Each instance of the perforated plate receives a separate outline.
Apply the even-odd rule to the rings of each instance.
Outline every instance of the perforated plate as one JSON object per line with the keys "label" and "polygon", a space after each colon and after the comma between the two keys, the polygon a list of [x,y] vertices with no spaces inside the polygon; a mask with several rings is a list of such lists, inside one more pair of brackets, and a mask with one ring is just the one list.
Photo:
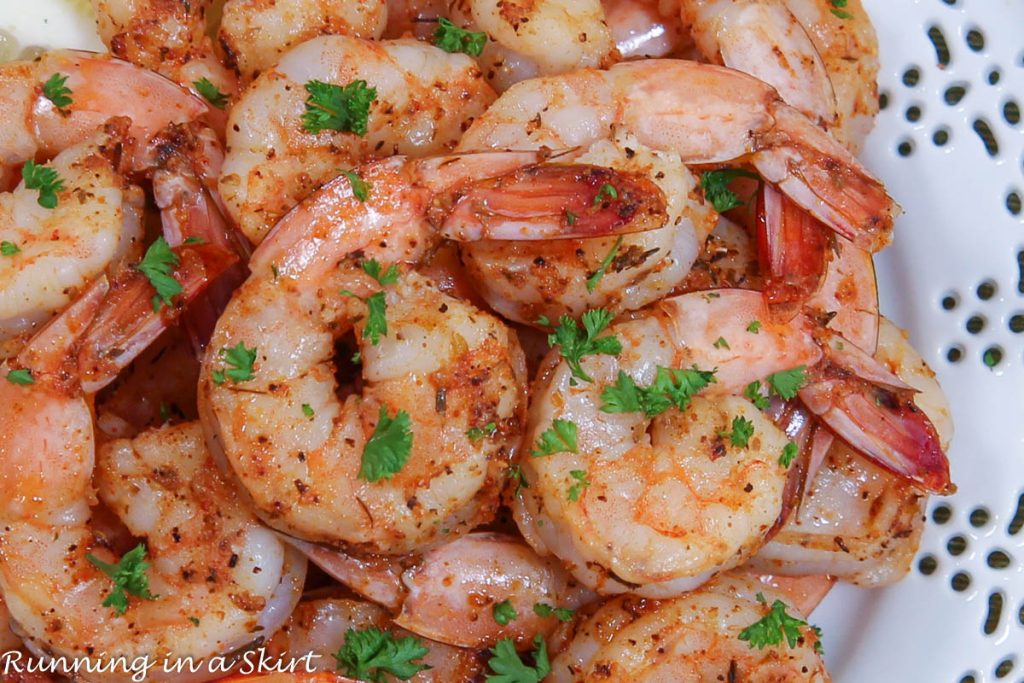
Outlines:
{"label": "perforated plate", "polygon": [[911,333],[911,340],[937,373],[951,401],[957,432],[950,454],[958,493],[949,499],[932,498],[927,529],[911,575],[893,588],[869,592],[841,585],[813,616],[824,629],[830,671],[839,683],[875,681],[1024,681],[1024,507],[1024,269],[1024,124],[1020,123],[1024,92],[1024,4],[1018,0],[864,0],[880,35],[882,68],[880,84],[884,107],[864,155],[866,165],[880,175],[906,212],[897,222],[895,244],[878,258],[882,310]]}

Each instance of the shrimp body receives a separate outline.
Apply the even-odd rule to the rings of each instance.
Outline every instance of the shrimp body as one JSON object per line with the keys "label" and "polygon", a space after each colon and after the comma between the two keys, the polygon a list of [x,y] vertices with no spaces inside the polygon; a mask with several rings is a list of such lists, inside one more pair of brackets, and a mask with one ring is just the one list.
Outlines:
{"label": "shrimp body", "polygon": [[[227,153],[218,188],[229,212],[245,235],[255,243],[293,206],[341,169],[352,168],[369,156],[407,155],[422,156],[440,153],[454,146],[465,127],[492,102],[494,95],[470,56],[451,54],[414,40],[367,41],[345,36],[321,36],[291,49],[274,67],[262,72],[231,110],[227,130]],[[365,135],[327,130],[313,134],[304,128],[302,119],[308,94],[303,85],[315,80],[343,86],[361,79],[378,92],[371,106]]]}

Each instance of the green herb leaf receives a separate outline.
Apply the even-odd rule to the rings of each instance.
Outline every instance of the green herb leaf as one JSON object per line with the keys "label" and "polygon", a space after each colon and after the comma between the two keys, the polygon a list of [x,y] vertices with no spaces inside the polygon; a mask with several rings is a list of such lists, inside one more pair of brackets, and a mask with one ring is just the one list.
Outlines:
{"label": "green herb leaf", "polygon": [[303,403],[301,407],[302,412],[306,417],[311,419],[315,416],[315,412],[313,408],[307,403]]}
{"label": "green herb leaf", "polygon": [[43,85],[42,89],[44,97],[48,99],[59,109],[63,110],[72,104],[72,90],[65,86],[68,76],[60,73],[53,73]]}
{"label": "green herb leaf", "polygon": [[577,425],[571,421],[557,418],[552,422],[552,427],[544,431],[540,436],[532,453],[533,457],[542,457],[564,452],[578,453],[577,438]]}
{"label": "green herb leaf", "polygon": [[602,184],[594,198],[593,202],[593,206],[598,206],[606,199],[614,200],[618,198],[618,191],[614,186],[608,183]]}
{"label": "green herb leaf", "polygon": [[570,502],[577,502],[583,490],[591,486],[591,483],[588,478],[586,470],[570,470],[570,476],[576,481],[568,488],[567,497]]}
{"label": "green herb leaf", "polygon": [[20,247],[14,243],[7,240],[0,242],[0,255],[7,256],[13,256],[21,251]]}
{"label": "green herb leaf", "polygon": [[207,243],[204,238],[197,236],[191,236],[184,240],[183,245],[199,245]]}
{"label": "green herb leaf", "polygon": [[26,188],[39,191],[38,204],[46,209],[54,209],[58,204],[58,198],[56,193],[65,190],[63,181],[56,170],[42,165],[37,165],[34,161],[28,160],[22,168],[22,175]]}
{"label": "green herb leaf", "polygon": [[794,368],[769,375],[766,380],[772,391],[785,400],[789,400],[796,396],[797,392],[806,381],[806,365],[801,365]]}
{"label": "green herb leaf", "polygon": [[376,98],[377,92],[375,88],[368,88],[366,80],[355,80],[344,87],[315,80],[306,83],[304,87],[309,94],[305,104],[306,110],[302,117],[304,129],[311,133],[317,133],[327,130],[350,132],[363,136],[367,133],[370,105]]}
{"label": "green herb leaf", "polygon": [[587,278],[586,287],[588,292],[593,292],[613,261],[622,244],[623,237],[619,236],[608,253],[604,258],[595,272]]}
{"label": "green herb leaf", "polygon": [[341,173],[349,180],[353,195],[358,201],[365,202],[368,200],[369,192],[371,185],[365,181],[354,171],[350,170],[346,170]]}
{"label": "green herb leaf", "polygon": [[151,566],[144,561],[146,554],[146,546],[141,543],[125,554],[117,564],[110,564],[102,561],[91,554],[86,554],[86,559],[114,581],[114,588],[101,605],[113,608],[118,616],[123,615],[127,611],[128,603],[128,594],[148,600],[152,600],[159,597],[150,593],[149,588],[149,579],[145,572]]}
{"label": "green herb leaf", "polygon": [[473,56],[479,56],[487,43],[487,36],[485,32],[476,32],[461,28],[446,18],[439,18],[438,26],[433,35],[434,45],[449,53],[461,52]]}
{"label": "green herb leaf", "polygon": [[193,625],[194,626],[198,627],[201,623],[199,618],[192,616],[191,616],[187,618]]}
{"label": "green herb leaf", "polygon": [[393,264],[382,274],[382,265],[375,259],[370,259],[362,262],[361,266],[365,272],[377,281],[382,286],[389,285],[397,283],[399,276],[399,271],[397,265]]}
{"label": "green herb leaf", "polygon": [[156,291],[156,295],[153,299],[153,305],[154,311],[159,311],[161,304],[171,305],[171,299],[183,291],[182,285],[171,276],[173,268],[179,264],[180,260],[163,237],[158,237],[150,246],[136,268],[145,275]]}
{"label": "green herb leaf", "polygon": [[620,371],[615,385],[606,387],[601,395],[602,403],[600,410],[609,413],[644,412],[647,417],[653,417],[674,406],[681,411],[687,408],[693,396],[710,384],[715,382],[715,370],[705,372],[694,366],[690,369],[671,369],[658,366],[655,381],[648,387],[639,387],[632,378]]}
{"label": "green herb leaf", "polygon": [[507,471],[508,478],[515,483],[515,487],[512,494],[517,496],[522,488],[529,488],[529,484],[523,473],[520,465],[515,463],[510,465]]}
{"label": "green herb leaf", "polygon": [[578,216],[574,213],[568,210],[564,210],[564,215],[565,221],[567,226],[574,226],[577,220]]}
{"label": "green herb leaf", "polygon": [[746,448],[755,431],[753,422],[742,416],[733,417],[729,438],[732,445],[739,448]]}
{"label": "green herb leaf", "polygon": [[379,420],[372,435],[365,444],[358,478],[371,482],[376,482],[382,479],[388,479],[401,470],[410,456],[413,440],[409,413],[399,409],[393,419],[388,416],[386,407],[381,406],[379,410]]}
{"label": "green herb leaf", "polygon": [[730,182],[739,177],[759,179],[758,174],[740,169],[721,169],[723,170],[707,171],[702,173],[700,183],[706,199],[711,202],[715,210],[721,213],[740,206],[744,204],[728,186]]}
{"label": "green herb leaf", "polygon": [[784,447],[779,459],[779,464],[786,468],[788,468],[799,453],[799,449],[796,443],[792,442],[788,442],[785,447]]}
{"label": "green herb leaf", "polygon": [[852,19],[854,16],[850,13],[839,8],[845,8],[848,4],[848,0],[830,0],[830,4],[832,5],[831,13],[837,17],[844,20]]}
{"label": "green herb leaf", "polygon": [[495,622],[503,626],[507,625],[512,621],[516,619],[518,615],[514,607],[508,599],[492,605],[492,615]]}
{"label": "green herb leaf", "polygon": [[612,320],[614,314],[604,309],[599,308],[585,312],[582,316],[583,330],[580,330],[576,322],[572,317],[565,315],[560,317],[559,324],[548,338],[549,346],[560,346],[560,355],[565,358],[574,377],[588,382],[593,380],[582,368],[580,364],[581,359],[588,355],[618,355],[622,349],[621,342],[613,335],[597,336]]}
{"label": "green herb leaf", "polygon": [[730,349],[728,342],[724,338],[720,336],[713,344],[714,348],[725,349]]}
{"label": "green herb leaf", "polygon": [[35,381],[30,369],[16,369],[8,372],[6,376],[7,381],[13,384],[20,385],[31,385],[35,383]]}
{"label": "green herb leaf", "polygon": [[376,628],[371,627],[364,629],[350,629],[346,631],[344,645],[334,654],[338,670],[344,670],[346,676],[360,680],[378,683],[385,681],[385,676],[389,674],[401,680],[408,680],[421,671],[431,667],[413,661],[421,659],[429,653],[429,649],[417,638],[410,636],[397,639],[391,634]]}
{"label": "green herb leaf", "polygon": [[[741,631],[738,637],[741,641],[748,642],[750,647],[760,649],[770,646],[778,646],[784,642],[793,649],[804,636],[802,629],[807,628],[817,635],[821,631],[810,627],[807,622],[787,613],[788,606],[780,600],[775,600],[766,616]],[[762,593],[758,592],[757,600],[766,606],[767,602]]]}
{"label": "green herb leaf", "polygon": [[755,320],[747,325],[746,331],[754,334],[758,334],[761,328],[761,324],[759,320]]}
{"label": "green herb leaf", "polygon": [[482,440],[485,436],[489,436],[493,434],[497,431],[497,425],[493,422],[489,422],[483,427],[471,427],[467,432],[467,436],[470,440],[475,441]]}
{"label": "green herb leaf", "polygon": [[[256,347],[250,349],[245,346],[244,342],[239,342],[236,346],[229,348],[222,348],[218,353],[228,367],[226,371],[220,370],[220,380],[218,384],[223,383],[225,377],[236,383],[249,380],[254,377],[253,368],[257,355]],[[214,379],[216,383],[216,375],[218,371],[214,371]]]}
{"label": "green herb leaf", "polygon": [[533,639],[534,647],[533,653],[534,666],[529,666],[524,663],[516,651],[514,641],[510,638],[505,638],[498,641],[495,647],[489,650],[493,655],[488,664],[494,674],[487,675],[485,679],[487,683],[539,683],[551,672],[546,643],[542,635],[538,634]]}
{"label": "green herb leaf", "polygon": [[576,611],[568,608],[553,607],[545,603],[535,603],[532,610],[539,616],[543,618],[547,618],[553,615],[560,621],[565,622],[571,621]]}
{"label": "green herb leaf", "polygon": [[760,410],[765,410],[771,405],[768,397],[761,393],[761,383],[758,379],[745,386],[744,396],[750,400]]}
{"label": "green herb leaf", "polygon": [[205,76],[200,79],[192,83],[198,93],[212,106],[224,110],[228,102],[228,96],[222,92]]}

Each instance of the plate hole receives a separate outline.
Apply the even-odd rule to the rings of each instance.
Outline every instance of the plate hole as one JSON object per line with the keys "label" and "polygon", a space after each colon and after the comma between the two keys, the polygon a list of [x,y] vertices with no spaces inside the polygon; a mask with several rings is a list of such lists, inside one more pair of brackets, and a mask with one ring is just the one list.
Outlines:
{"label": "plate hole", "polygon": [[966,36],[966,41],[969,48],[973,51],[978,52],[984,49],[985,42],[984,37],[980,30],[976,29],[970,29]]}
{"label": "plate hole", "polygon": [[937,569],[938,563],[935,557],[931,555],[925,555],[918,561],[918,569],[922,575],[929,576],[933,574]]}
{"label": "plate hole", "polygon": [[983,628],[983,632],[988,635],[993,634],[998,627],[1001,617],[1004,602],[1002,594],[998,592],[994,592],[989,595],[988,602],[988,608]]}
{"label": "plate hole", "polygon": [[[932,518],[935,523],[941,525],[947,523],[950,519],[952,515],[952,510],[950,506],[946,504],[938,504],[932,512]],[[1022,505],[1024,505],[1024,496],[1022,496]]]}
{"label": "plate hole", "polygon": [[974,676],[970,674],[966,674],[960,679],[959,683],[976,683],[976,680]]}
{"label": "plate hole", "polygon": [[978,507],[971,511],[969,518],[969,522],[973,527],[978,528],[982,527],[987,524],[990,518],[990,513],[986,508]]}
{"label": "plate hole", "polygon": [[911,155],[914,148],[912,140],[905,140],[900,142],[897,148],[898,154],[902,157],[907,157]]}
{"label": "plate hole", "polygon": [[986,320],[982,316],[974,315],[969,318],[966,323],[966,330],[971,334],[978,334],[984,329]]}
{"label": "plate hole", "polygon": [[993,297],[997,290],[997,284],[992,280],[987,280],[980,283],[976,291],[979,299],[986,301]]}
{"label": "plate hole", "polygon": [[906,87],[914,87],[920,80],[920,72],[916,67],[912,67],[906,70],[905,70],[902,76],[902,81]]}
{"label": "plate hole", "polygon": [[968,573],[964,572],[958,572],[951,578],[951,585],[954,591],[959,592],[963,592],[969,588],[971,583],[971,579]]}
{"label": "plate hole", "polygon": [[880,110],[884,110],[888,107],[889,101],[889,95],[885,92],[881,92],[879,95],[879,106]]}
{"label": "plate hole", "polygon": [[983,351],[982,358],[983,362],[988,368],[993,369],[999,365],[1003,359],[1004,353],[1001,347],[997,346],[992,346]]}
{"label": "plate hole", "polygon": [[947,360],[951,363],[958,363],[963,357],[964,351],[963,347],[958,345],[954,345],[948,349],[946,354]]}
{"label": "plate hole", "polygon": [[996,550],[991,552],[990,552],[987,558],[987,563],[989,567],[999,570],[1005,569],[1011,565],[1011,557],[1005,552],[1001,550]]}
{"label": "plate hole", "polygon": [[959,303],[959,298],[955,292],[952,292],[945,295],[940,302],[943,309],[948,311],[956,308]]}
{"label": "plate hole", "polygon": [[1001,77],[1001,73],[998,68],[994,68],[987,74],[987,79],[990,85],[996,85],[999,81]]}
{"label": "plate hole", "polygon": [[941,66],[947,66],[950,62],[950,52],[944,35],[941,29],[937,25],[932,25],[928,30],[927,34],[935,49],[937,62]]}
{"label": "plate hole", "polygon": [[1012,191],[1006,195],[1006,206],[1011,215],[1017,216],[1021,214],[1022,208],[1022,199],[1020,194],[1016,191]]}
{"label": "plate hole", "polygon": [[935,145],[941,147],[947,144],[950,137],[950,133],[948,129],[940,128],[933,133],[932,140]]}
{"label": "plate hole", "polygon": [[1008,325],[1011,332],[1018,334],[1024,332],[1024,314],[1018,313],[1010,317]]}
{"label": "plate hole", "polygon": [[947,543],[947,550],[949,554],[955,557],[961,555],[966,550],[968,545],[967,540],[963,535],[956,535],[951,537]]}
{"label": "plate hole", "polygon": [[916,122],[921,119],[922,112],[920,106],[912,105],[906,110],[905,115],[907,121],[912,122]]}
{"label": "plate hole", "polygon": [[1011,100],[1004,103],[1003,112],[1004,119],[1011,125],[1017,125],[1020,121],[1020,108],[1016,101]]}
{"label": "plate hole", "polygon": [[995,669],[995,674],[996,678],[1004,678],[1012,672],[1014,667],[1014,663],[1011,659],[1007,659],[1000,662]]}
{"label": "plate hole", "polygon": [[982,119],[977,119],[972,123],[972,127],[982,141],[989,156],[996,156],[999,151],[999,147],[998,142],[988,123]]}
{"label": "plate hole", "polygon": [[958,104],[965,96],[969,88],[969,85],[965,83],[956,83],[947,88],[944,92],[944,100],[947,105],[954,106]]}
{"label": "plate hole", "polygon": [[1008,527],[1008,534],[1012,535],[1016,535],[1024,524],[1024,495],[1021,495],[1018,500],[1017,508],[1013,517]]}
{"label": "plate hole", "polygon": [[1018,280],[1018,291],[1024,295],[1024,250],[1020,250],[1017,255],[1019,277]]}

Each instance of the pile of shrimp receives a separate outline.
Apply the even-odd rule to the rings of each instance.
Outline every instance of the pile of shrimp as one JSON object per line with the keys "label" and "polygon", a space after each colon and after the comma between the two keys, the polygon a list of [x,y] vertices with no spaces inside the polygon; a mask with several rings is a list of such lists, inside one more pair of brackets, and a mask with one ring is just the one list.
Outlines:
{"label": "pile of shrimp", "polygon": [[[900,329],[880,315],[872,256],[890,243],[899,207],[856,156],[878,110],[876,34],[859,0],[358,0],[190,0],[92,0],[107,55],[58,50],[0,65],[0,628],[3,651],[54,666],[9,680],[139,680],[110,661],[151,661],[146,680],[355,681],[828,681],[822,650],[845,647],[812,624],[809,614],[837,580],[867,587],[890,585],[907,573],[921,536],[926,499],[954,491],[945,452],[952,434],[949,408],[934,375]],[[294,663],[290,670],[248,666],[257,651],[262,661]]]}

